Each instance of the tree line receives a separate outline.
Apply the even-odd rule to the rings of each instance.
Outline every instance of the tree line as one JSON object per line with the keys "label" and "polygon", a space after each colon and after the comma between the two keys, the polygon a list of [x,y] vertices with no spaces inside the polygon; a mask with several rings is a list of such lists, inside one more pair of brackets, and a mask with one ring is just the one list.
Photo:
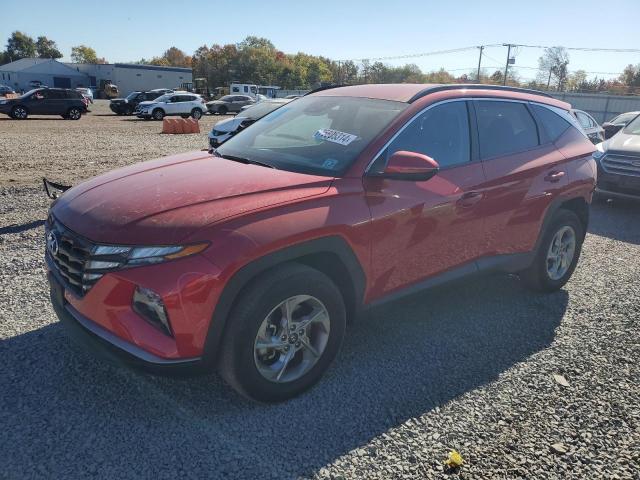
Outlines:
{"label": "tree line", "polygon": [[[249,35],[240,43],[203,45],[190,55],[174,46],[167,49],[162,55],[148,59],[143,58],[132,63],[193,68],[193,78],[206,78],[210,87],[225,86],[234,81],[255,83],[262,85],[278,85],[285,89],[307,89],[330,83],[347,84],[374,83],[472,83],[504,84],[546,90],[573,91],[593,91],[623,93],[640,91],[640,64],[627,66],[617,80],[594,78],[590,79],[584,69],[570,72],[568,68],[570,61],[568,51],[562,47],[547,48],[539,59],[536,79],[525,80],[521,78],[516,67],[510,67],[505,83],[503,70],[488,71],[484,69],[470,71],[461,75],[455,75],[444,69],[424,73],[416,64],[393,66],[377,61],[373,62],[336,61],[325,57],[302,53],[288,54],[278,50],[269,39]],[[8,39],[5,50],[0,53],[0,64],[31,57],[58,59],[64,57],[54,41],[39,35],[35,40],[24,32],[14,31]],[[85,45],[79,45],[71,48],[70,60],[75,63],[107,63],[107,59],[99,57],[94,49]]]}

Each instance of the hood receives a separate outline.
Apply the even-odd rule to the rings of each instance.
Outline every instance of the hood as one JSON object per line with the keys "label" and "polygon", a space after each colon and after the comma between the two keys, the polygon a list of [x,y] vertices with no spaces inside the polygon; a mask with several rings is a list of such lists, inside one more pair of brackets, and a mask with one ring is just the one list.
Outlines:
{"label": "hood", "polygon": [[128,101],[124,98],[114,98],[109,101],[112,103],[124,103]]}
{"label": "hood", "polygon": [[141,163],[113,171],[89,180],[65,192],[52,207],[51,213],[67,227],[95,242],[122,244],[170,244],[180,242],[201,227],[259,209],[324,193],[328,190],[333,178],[277,170],[255,165],[249,165],[211,156],[205,152],[199,151]]}
{"label": "hood", "polygon": [[619,132],[606,141],[603,146],[605,151],[612,153],[630,154],[640,156],[640,135],[634,135],[625,133],[624,130],[620,130]]}
{"label": "hood", "polygon": [[224,105],[230,103],[220,100],[215,100],[207,102],[207,105]]}
{"label": "hood", "polygon": [[237,116],[217,123],[212,127],[212,131],[214,130],[218,132],[234,132],[239,128],[243,121],[248,119],[245,117]]}
{"label": "hood", "polygon": [[140,106],[145,106],[152,105],[158,103],[160,103],[154,100],[146,100],[148,101],[143,101],[138,104]]}

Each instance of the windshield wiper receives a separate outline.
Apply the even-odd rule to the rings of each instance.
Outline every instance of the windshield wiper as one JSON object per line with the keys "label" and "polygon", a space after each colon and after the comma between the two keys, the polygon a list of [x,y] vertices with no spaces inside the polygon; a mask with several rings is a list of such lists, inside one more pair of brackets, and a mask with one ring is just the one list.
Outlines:
{"label": "windshield wiper", "polygon": [[252,164],[270,168],[276,169],[276,167],[272,165],[267,163],[242,157],[218,153],[217,150],[214,150],[213,154],[218,157],[237,162],[247,164]]}

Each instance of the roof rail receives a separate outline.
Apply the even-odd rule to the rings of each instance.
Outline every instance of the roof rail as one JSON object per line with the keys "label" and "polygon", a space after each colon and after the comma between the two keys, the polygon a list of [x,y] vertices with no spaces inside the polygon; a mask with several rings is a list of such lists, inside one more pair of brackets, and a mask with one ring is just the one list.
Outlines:
{"label": "roof rail", "polygon": [[352,86],[348,84],[334,84],[332,85],[320,87],[310,91],[303,95],[304,96],[308,95],[325,90],[342,87]]}
{"label": "roof rail", "polygon": [[412,103],[421,98],[429,94],[441,91],[462,89],[481,90],[487,90],[508,91],[532,94],[553,98],[552,96],[544,92],[536,90],[516,87],[484,84],[449,84],[447,85],[440,85],[428,87],[417,93],[407,101],[408,103]]}

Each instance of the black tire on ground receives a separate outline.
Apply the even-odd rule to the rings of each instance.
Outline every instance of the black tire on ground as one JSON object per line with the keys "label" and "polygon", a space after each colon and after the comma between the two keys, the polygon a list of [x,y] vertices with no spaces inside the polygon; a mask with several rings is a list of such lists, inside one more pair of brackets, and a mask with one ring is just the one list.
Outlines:
{"label": "black tire on ground", "polygon": [[202,110],[198,109],[199,108],[194,108],[191,112],[191,117],[197,120],[199,120],[202,116],[203,115]]}
{"label": "black tire on ground", "polygon": [[154,120],[161,120],[164,118],[165,114],[165,113],[162,109],[158,108],[154,110],[153,109],[152,116]]}
{"label": "black tire on ground", "polygon": [[[250,283],[239,296],[230,314],[224,336],[218,367],[223,378],[239,393],[250,399],[262,402],[277,402],[286,400],[299,394],[311,387],[319,380],[337,355],[345,333],[346,317],[344,302],[341,293],[333,282],[325,274],[306,266],[294,263],[289,263],[273,269],[259,276]],[[254,343],[261,324],[268,314],[283,301],[295,295],[310,295],[321,301],[325,306],[330,318],[329,336],[325,347],[316,363],[304,374],[299,378],[288,382],[278,383],[267,380],[259,371],[254,358]]]}
{"label": "black tire on ground", "polygon": [[132,115],[134,111],[134,110],[131,106],[127,106],[124,114],[127,115]]}
{"label": "black tire on ground", "polygon": [[220,115],[224,115],[227,114],[228,110],[226,106],[223,105],[218,108],[218,112]]}
{"label": "black tire on ground", "polygon": [[22,120],[26,119],[28,116],[28,111],[26,107],[19,105],[12,108],[11,112],[11,116],[13,119]]}
{"label": "black tire on ground", "polygon": [[[551,221],[543,233],[543,236],[531,266],[520,274],[521,278],[526,285],[533,290],[543,292],[552,292],[558,290],[564,286],[570,278],[576,268],[580,255],[585,233],[583,224],[574,212],[568,210],[560,209],[554,215]],[[548,260],[547,258],[551,243],[557,233],[565,227],[570,227],[573,231],[575,235],[575,250],[569,268],[560,278],[556,279],[551,278],[548,272]]]}
{"label": "black tire on ground", "polygon": [[82,114],[81,108],[73,107],[67,111],[66,117],[69,119],[74,120],[78,120],[81,118]]}

